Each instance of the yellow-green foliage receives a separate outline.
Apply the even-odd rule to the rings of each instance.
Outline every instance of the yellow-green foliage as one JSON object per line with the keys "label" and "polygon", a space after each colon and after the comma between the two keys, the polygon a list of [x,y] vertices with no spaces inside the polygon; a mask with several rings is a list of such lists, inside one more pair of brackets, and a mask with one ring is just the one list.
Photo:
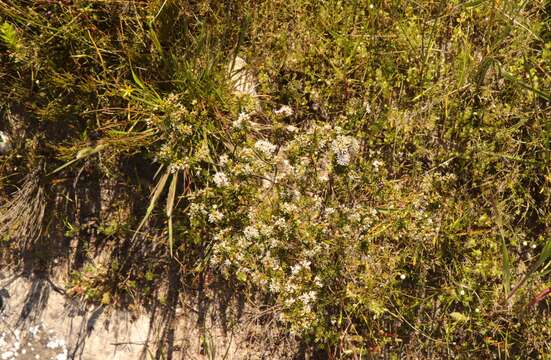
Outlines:
{"label": "yellow-green foliage", "polygon": [[[96,237],[109,241],[113,250],[108,268],[78,267],[70,280],[71,294],[107,304],[153,303],[156,290],[165,288],[168,274],[186,289],[201,274],[220,278],[274,311],[269,315],[282,327],[328,358],[363,358],[380,355],[401,358],[534,358],[551,353],[550,299],[530,302],[550,285],[551,199],[551,60],[549,6],[543,1],[480,0],[476,1],[336,1],[224,1],[28,2],[0,0],[0,104],[7,114],[17,106],[24,115],[15,153],[0,159],[0,183],[5,199],[11,199],[27,173],[35,170],[54,210],[42,220],[44,240],[32,243],[30,251],[41,255],[61,232],[67,241],[77,236],[89,252],[98,244]],[[73,184],[92,193],[100,188],[124,189],[111,208],[97,212],[95,234],[82,219],[69,220]],[[245,59],[258,82],[256,97],[234,95],[228,69],[238,56]],[[1,244],[6,260],[21,250],[13,233]],[[0,228],[8,232],[14,221],[0,216]]]}

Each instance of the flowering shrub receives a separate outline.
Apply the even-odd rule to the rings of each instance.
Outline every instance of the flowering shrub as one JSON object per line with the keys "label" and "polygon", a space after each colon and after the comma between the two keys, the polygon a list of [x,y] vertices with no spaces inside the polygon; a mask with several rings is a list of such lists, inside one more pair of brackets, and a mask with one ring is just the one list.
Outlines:
{"label": "flowering shrub", "polygon": [[[0,155],[0,198],[7,201],[0,209],[0,258],[12,263],[36,258],[42,269],[55,268],[54,259],[64,258],[73,266],[68,293],[88,301],[121,306],[137,302],[177,309],[182,291],[196,291],[216,279],[266,310],[262,313],[321,358],[367,358],[380,355],[401,358],[447,358],[532,357],[549,352],[548,301],[545,296],[549,278],[551,203],[549,153],[550,52],[544,2],[427,1],[409,2],[345,1],[227,2],[174,0],[161,2],[37,2],[0,1],[0,78],[4,81],[1,132],[11,147]],[[95,250],[109,248],[105,264],[86,266]]]}

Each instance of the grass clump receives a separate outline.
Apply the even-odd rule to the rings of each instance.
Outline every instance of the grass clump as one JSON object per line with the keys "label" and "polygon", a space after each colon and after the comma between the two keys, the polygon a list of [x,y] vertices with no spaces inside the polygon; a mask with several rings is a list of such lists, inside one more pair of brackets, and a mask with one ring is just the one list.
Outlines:
{"label": "grass clump", "polygon": [[[4,121],[1,128],[14,136],[14,150],[0,160],[2,257],[6,263],[37,262],[40,269],[51,271],[55,257],[67,260],[73,272],[67,284],[69,293],[96,302],[126,307],[133,304],[178,306],[179,294],[215,278],[266,309],[263,313],[315,352],[315,356],[331,358],[363,358],[377,355],[414,358],[471,357],[527,358],[550,353],[549,301],[548,297],[551,230],[550,59],[548,6],[542,1],[401,2],[357,1],[215,2],[211,1],[107,2],[80,1],[36,3],[0,0],[0,54]],[[233,69],[238,62],[244,77],[258,81],[254,92],[236,93]],[[100,251],[107,251],[108,263],[96,267],[92,261]]]}

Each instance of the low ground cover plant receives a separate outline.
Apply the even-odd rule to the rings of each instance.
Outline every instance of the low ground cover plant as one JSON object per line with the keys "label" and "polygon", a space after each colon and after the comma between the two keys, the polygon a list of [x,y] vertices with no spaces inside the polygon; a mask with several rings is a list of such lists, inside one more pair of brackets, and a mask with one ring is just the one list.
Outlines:
{"label": "low ground cover plant", "polygon": [[[550,6],[543,1],[245,1],[0,1],[0,129],[11,136],[11,150],[0,157],[0,257],[6,266],[31,266],[48,274],[59,260],[68,264],[66,294],[91,302],[124,307],[179,304],[179,292],[193,293],[200,284],[222,283],[263,309],[263,319],[275,323],[320,358],[367,358],[375,356],[423,358],[543,358],[551,352],[548,290],[551,244]],[[159,344],[159,355],[167,345],[164,338]],[[100,252],[108,261],[95,261]]]}

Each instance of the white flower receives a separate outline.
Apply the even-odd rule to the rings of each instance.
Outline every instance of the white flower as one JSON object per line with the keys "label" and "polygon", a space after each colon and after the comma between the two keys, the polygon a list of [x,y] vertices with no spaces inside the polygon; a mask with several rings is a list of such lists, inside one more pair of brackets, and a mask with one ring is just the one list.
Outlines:
{"label": "white flower", "polygon": [[213,181],[215,182],[216,186],[221,187],[227,186],[229,183],[227,176],[222,172],[216,172],[213,177]]}
{"label": "white flower", "polygon": [[39,333],[40,329],[40,325],[35,325],[37,326],[33,326],[29,328],[29,333],[33,335],[31,336],[35,336]]}
{"label": "white flower", "polygon": [[224,154],[220,156],[219,160],[219,164],[220,166],[224,166],[228,163],[229,159],[227,154]]}
{"label": "white flower", "polygon": [[11,140],[9,136],[5,133],[0,131],[0,155],[8,153],[11,149]]}
{"label": "white flower", "polygon": [[314,301],[315,301],[317,295],[316,291],[310,291],[301,295],[299,298],[303,303],[304,304],[308,304]]}
{"label": "white flower", "polygon": [[222,213],[216,209],[213,209],[209,214],[208,218],[208,222],[213,224],[218,222],[222,220],[224,216],[223,213]]}
{"label": "white flower", "polygon": [[274,113],[277,115],[281,115],[286,116],[284,117],[291,116],[293,113],[293,111],[291,107],[287,105],[283,105],[280,109],[274,110]]}
{"label": "white flower", "polygon": [[297,211],[298,210],[297,206],[291,203],[284,203],[281,207],[284,213],[291,214]]}
{"label": "white flower", "polygon": [[284,303],[286,307],[290,307],[294,304],[296,300],[293,298],[287,298]]}
{"label": "white flower", "polygon": [[286,226],[286,221],[285,219],[280,217],[275,221],[274,226],[281,229],[285,229],[287,225]]}
{"label": "white flower", "polygon": [[276,149],[276,145],[264,140],[260,140],[255,143],[254,147],[259,151],[270,157],[272,156]]}
{"label": "white flower", "polygon": [[65,347],[65,341],[62,339],[53,339],[55,340],[51,340],[47,343],[46,347],[50,349],[62,348]]}
{"label": "white flower", "polygon": [[7,351],[3,353],[2,354],[1,356],[2,360],[5,360],[13,358],[14,354],[12,351]]}
{"label": "white flower", "polygon": [[243,123],[248,121],[250,119],[251,115],[247,113],[243,112],[242,112],[238,115],[238,119],[234,121],[233,122],[232,124],[233,128],[237,129],[241,129],[243,127]]}
{"label": "white flower", "polygon": [[273,279],[272,279],[269,285],[269,287],[270,291],[276,293],[281,291],[281,287],[279,283],[278,283]]}
{"label": "white flower", "polygon": [[314,279],[314,281],[315,285],[321,288],[322,286],[323,288],[323,284],[319,276],[316,276]]}
{"label": "white flower", "polygon": [[385,164],[384,163],[383,161],[375,160],[372,164],[375,170],[375,171],[379,171],[379,167],[380,167]]}
{"label": "white flower", "polygon": [[259,232],[257,228],[253,226],[247,226],[244,230],[244,235],[247,240],[256,239],[260,236]]}
{"label": "white flower", "polygon": [[291,267],[291,271],[292,275],[294,275],[298,274],[301,270],[302,268],[300,264],[296,264]]}
{"label": "white flower", "polygon": [[[370,114],[372,112],[371,107],[368,101],[366,100],[364,100],[363,104],[365,112],[368,114]],[[374,5],[369,5],[372,6]]]}
{"label": "white flower", "polygon": [[169,167],[169,171],[172,173],[174,173],[178,171],[186,169],[188,166],[186,162],[182,160],[176,160],[176,161],[170,164]]}
{"label": "white flower", "polygon": [[342,166],[347,166],[350,162],[353,155],[358,151],[359,147],[358,141],[354,138],[350,136],[339,135],[331,144],[332,149],[335,154],[337,163]]}

